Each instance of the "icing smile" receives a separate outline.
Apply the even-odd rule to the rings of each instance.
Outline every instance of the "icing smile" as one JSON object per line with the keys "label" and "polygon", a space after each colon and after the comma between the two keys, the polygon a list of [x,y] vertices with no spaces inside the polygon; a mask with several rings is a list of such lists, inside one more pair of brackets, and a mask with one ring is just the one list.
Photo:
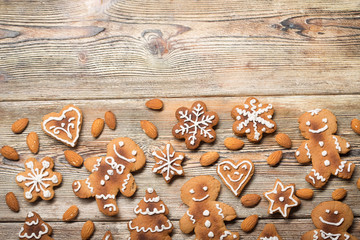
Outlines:
{"label": "icing smile", "polygon": [[324,223],[328,225],[339,226],[344,222],[344,218],[341,218],[340,221],[335,223],[326,221],[321,217],[319,217],[319,220],[323,223]]}
{"label": "icing smile", "polygon": [[200,202],[208,198],[209,196],[210,195],[206,195],[206,196],[200,199],[197,199],[193,197],[192,200],[199,202]]}
{"label": "icing smile", "polygon": [[242,174],[236,179],[231,178],[230,174],[228,174],[227,177],[228,177],[230,181],[234,182],[238,182],[243,176],[243,174]]}
{"label": "icing smile", "polygon": [[310,129],[309,128],[309,132],[314,133],[319,133],[323,132],[328,129],[328,125],[325,125],[325,126],[321,128],[316,130]]}

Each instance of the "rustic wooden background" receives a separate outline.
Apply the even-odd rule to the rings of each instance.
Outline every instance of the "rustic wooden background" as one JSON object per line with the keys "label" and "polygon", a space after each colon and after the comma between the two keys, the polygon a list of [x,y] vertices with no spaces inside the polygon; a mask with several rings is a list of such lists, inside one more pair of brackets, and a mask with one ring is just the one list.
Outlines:
{"label": "rustic wooden background", "polygon": [[[16,239],[28,211],[37,211],[54,229],[53,239],[80,239],[80,229],[87,219],[95,221],[96,231],[92,239],[101,239],[106,230],[111,230],[115,239],[125,239],[129,235],[125,224],[135,217],[133,209],[143,196],[147,187],[154,187],[171,211],[169,217],[175,225],[173,239],[193,239],[194,235],[181,234],[177,222],[188,208],[180,201],[179,190],[183,183],[192,177],[203,174],[216,175],[216,166],[202,167],[199,163],[200,156],[207,151],[219,151],[221,159],[230,158],[235,159],[248,158],[254,161],[256,168],[254,177],[242,193],[261,193],[271,189],[277,177],[285,183],[296,183],[297,188],[312,187],[303,179],[311,167],[298,164],[294,157],[294,152],[304,139],[299,133],[297,119],[303,112],[315,108],[328,108],[338,117],[338,133],[352,144],[352,150],[342,158],[356,162],[357,169],[350,182],[333,177],[323,190],[316,190],[313,201],[303,200],[301,206],[286,220],[277,215],[271,216],[267,214],[268,203],[264,198],[256,208],[246,209],[234,195],[223,185],[219,199],[237,209],[238,219],[226,225],[233,230],[240,231],[241,239],[256,239],[266,223],[274,222],[284,239],[299,239],[302,234],[314,228],[310,216],[311,210],[320,202],[330,200],[332,191],[342,186],[349,191],[344,202],[351,206],[355,216],[350,232],[360,239],[360,193],[354,184],[359,177],[360,137],[350,129],[350,120],[360,117],[360,3],[353,0],[330,1],[318,0],[138,0],[32,0],[0,0],[0,145],[14,146],[20,154],[20,161],[15,162],[0,158],[0,239]],[[99,212],[94,199],[87,200],[76,198],[71,189],[72,180],[85,178],[89,174],[84,167],[79,169],[70,166],[64,158],[63,151],[69,148],[44,134],[40,127],[41,117],[70,103],[80,106],[84,113],[84,121],[79,144],[74,150],[85,157],[105,155],[107,142],[119,136],[130,136],[143,148],[147,156],[147,167],[134,174],[139,189],[132,198],[118,197],[120,212],[117,217],[107,217]],[[232,136],[230,111],[234,105],[244,102],[247,96],[257,96],[260,101],[273,104],[276,112],[274,118],[278,125],[278,132],[286,133],[293,139],[293,149],[284,151],[284,158],[277,168],[267,166],[266,159],[271,152],[280,149],[272,135],[267,135],[260,144],[251,144],[245,138],[245,148],[235,152],[227,151],[223,144],[224,138]],[[39,133],[41,147],[37,159],[47,156],[53,157],[56,163],[55,169],[63,174],[63,184],[55,190],[55,199],[48,201],[26,202],[22,196],[23,190],[15,184],[15,175],[24,169],[24,160],[34,156],[26,147],[25,139],[30,130]],[[210,109],[219,112],[220,122],[216,130],[218,136],[215,144],[204,144],[196,151],[187,151],[183,141],[175,140],[170,133],[175,122],[174,111],[181,106],[191,106],[192,101],[202,99]],[[162,177],[151,172],[154,161],[149,151],[155,146],[161,146],[170,140],[177,151],[185,152],[187,157],[183,164],[186,176],[177,178],[167,185]],[[107,128],[97,140],[90,135],[91,121],[103,116],[108,109],[116,113],[118,126],[115,132]],[[252,233],[246,234],[240,230],[241,220],[252,214],[260,214],[259,224]],[[159,137],[155,140],[149,139],[140,128],[139,120],[150,120],[158,127]],[[4,195],[12,190],[20,200],[20,213],[13,213],[5,206]],[[73,203],[79,206],[81,212],[74,223],[61,222],[63,212]],[[11,125],[17,118],[30,118],[30,123],[24,134],[16,135],[11,132]],[[154,96],[164,100],[164,111],[156,112],[146,109],[144,103]]]}

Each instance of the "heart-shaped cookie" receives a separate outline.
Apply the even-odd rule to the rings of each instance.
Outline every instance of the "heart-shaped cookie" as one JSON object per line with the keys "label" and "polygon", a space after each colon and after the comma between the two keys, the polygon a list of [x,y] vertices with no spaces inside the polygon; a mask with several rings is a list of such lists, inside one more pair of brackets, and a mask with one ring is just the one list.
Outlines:
{"label": "heart-shaped cookie", "polygon": [[42,127],[44,132],[48,135],[62,142],[66,145],[71,147],[75,147],[79,138],[79,136],[82,124],[82,114],[81,110],[77,107],[73,105],[67,105],[62,109],[60,113],[49,113],[43,117]]}
{"label": "heart-shaped cookie", "polygon": [[236,162],[230,159],[226,159],[219,164],[217,168],[217,173],[221,179],[225,184],[234,194],[234,195],[239,196],[241,192],[245,186],[249,181],[253,175],[255,170],[254,165],[251,160],[240,160]]}

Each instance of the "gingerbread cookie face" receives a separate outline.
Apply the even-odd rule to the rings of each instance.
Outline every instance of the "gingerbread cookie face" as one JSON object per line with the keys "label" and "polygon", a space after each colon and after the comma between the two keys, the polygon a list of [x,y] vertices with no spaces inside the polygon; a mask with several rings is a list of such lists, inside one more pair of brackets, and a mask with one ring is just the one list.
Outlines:
{"label": "gingerbread cookie face", "polygon": [[136,190],[136,185],[135,180],[131,172],[135,171],[141,168],[145,165],[146,158],[143,151],[134,141],[129,138],[116,138],[109,143],[107,147],[107,153],[106,157],[98,157],[86,159],[84,165],[91,173],[87,179],[74,181],[72,186],[75,194],[76,195],[81,198],[86,198],[95,197],[100,211],[106,215],[111,216],[118,214],[118,209],[116,201],[116,196],[119,191],[125,196],[128,197],[132,196]]}
{"label": "gingerbread cookie face", "polygon": [[239,233],[229,231],[226,227],[224,221],[230,221],[236,218],[236,212],[232,207],[224,203],[215,201],[220,191],[220,182],[211,176],[199,176],[191,179],[182,186],[181,191],[181,198],[184,203],[190,207],[180,220],[180,228],[185,234],[194,231],[196,235],[195,239],[239,239]]}
{"label": "gingerbread cookie face", "polygon": [[254,173],[255,167],[251,160],[240,160],[236,162],[230,159],[226,159],[219,164],[217,168],[217,173],[226,186],[233,192],[235,196],[239,196],[241,192],[246,185],[250,180]]}
{"label": "gingerbread cookie face", "polygon": [[232,117],[235,121],[233,125],[233,131],[236,135],[241,136],[246,135],[249,141],[257,143],[261,140],[264,133],[273,133],[276,129],[276,123],[272,120],[274,112],[274,110],[271,104],[263,104],[259,102],[255,97],[251,97],[246,100],[244,105],[238,105],[233,108],[231,114]]}
{"label": "gingerbread cookie face", "polygon": [[217,125],[219,119],[217,113],[208,111],[206,105],[202,101],[198,101],[193,103],[191,109],[184,107],[178,108],[176,112],[176,117],[179,122],[173,127],[172,132],[173,136],[179,139],[185,139],[185,142],[188,149],[195,149],[199,146],[201,141],[209,143],[213,142],[216,138],[216,134],[213,127]]}
{"label": "gingerbread cookie face", "polygon": [[273,189],[264,193],[265,198],[269,201],[270,205],[268,210],[269,214],[272,214],[276,212],[280,212],[283,217],[286,218],[288,217],[290,212],[291,208],[298,206],[301,202],[295,195],[295,184],[290,184],[285,186],[278,178],[276,181]]}
{"label": "gingerbread cookie face", "polygon": [[350,149],[350,144],[344,139],[333,134],[337,131],[337,124],[336,117],[328,110],[316,109],[305,113],[299,118],[299,127],[303,136],[309,140],[303,142],[301,146],[297,150],[295,155],[298,162],[305,163],[312,161],[313,167],[310,173],[306,176],[306,180],[316,188],[320,188],[326,184],[332,174],[341,178],[350,179],[356,166],[351,162],[344,161],[340,158],[340,154],[346,154]]}
{"label": "gingerbread cookie face", "polygon": [[16,177],[16,181],[18,185],[24,189],[24,196],[26,200],[30,202],[34,202],[39,197],[45,200],[51,200],[54,196],[54,192],[53,187],[61,184],[62,180],[62,174],[53,171],[54,163],[51,157],[44,157],[39,163],[35,158],[30,158],[25,161],[25,171],[20,173]]}
{"label": "gingerbread cookie face", "polygon": [[67,105],[58,113],[49,113],[43,117],[42,128],[45,133],[50,136],[60,141],[66,145],[70,147],[75,147],[79,138],[83,119],[81,110],[77,107],[73,105]]}
{"label": "gingerbread cookie face", "polygon": [[275,225],[270,223],[271,224],[266,224],[263,230],[257,239],[258,240],[282,240],[282,239],[278,233],[276,229]]}
{"label": "gingerbread cookie face", "polygon": [[158,150],[159,151],[155,151],[151,154],[154,156],[156,162],[152,170],[153,172],[158,174],[162,174],[166,182],[169,183],[171,180],[175,175],[184,176],[184,172],[182,167],[181,164],[185,156],[185,154],[180,152],[175,152],[172,145],[168,142],[162,151]]}
{"label": "gingerbread cookie face", "polygon": [[50,225],[44,222],[38,214],[34,212],[29,212],[27,215],[25,222],[19,233],[19,239],[22,240],[52,240],[54,239],[49,236],[52,234],[52,229]]}
{"label": "gingerbread cookie face", "polygon": [[157,194],[155,190],[151,188],[148,188],[145,195],[144,199],[135,207],[134,211],[137,217],[128,223],[128,228],[130,232],[130,239],[152,239],[156,240],[171,239],[170,235],[173,229],[173,225],[170,220],[165,216],[169,214],[169,211],[167,207]]}

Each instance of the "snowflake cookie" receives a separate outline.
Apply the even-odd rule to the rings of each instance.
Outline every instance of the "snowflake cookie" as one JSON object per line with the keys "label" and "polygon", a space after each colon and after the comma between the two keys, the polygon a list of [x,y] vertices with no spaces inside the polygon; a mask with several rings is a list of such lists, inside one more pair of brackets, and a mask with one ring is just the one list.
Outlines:
{"label": "snowflake cookie", "polygon": [[268,224],[266,224],[263,230],[257,239],[258,240],[282,240],[282,239],[278,233],[274,224],[270,223]]}
{"label": "snowflake cookie", "polygon": [[42,128],[45,133],[50,136],[60,141],[66,145],[70,147],[75,147],[79,138],[82,125],[82,119],[83,119],[81,110],[77,107],[73,105],[67,105],[58,113],[53,112],[48,114],[43,117],[42,122]]}
{"label": "snowflake cookie", "polygon": [[213,142],[216,138],[216,134],[213,128],[218,123],[219,119],[217,113],[208,111],[206,105],[202,101],[198,101],[193,103],[191,109],[184,107],[178,108],[175,114],[177,119],[179,122],[173,127],[172,132],[173,136],[179,139],[185,139],[185,142],[188,149],[195,149],[199,146],[201,141],[209,143]]}
{"label": "snowflake cookie", "polygon": [[160,240],[171,240],[170,235],[173,229],[173,225],[171,221],[165,216],[169,214],[168,207],[164,203],[157,194],[155,190],[151,188],[147,188],[145,196],[135,208],[134,211],[137,217],[128,223],[128,229],[130,232],[130,236],[127,240],[141,240],[145,239]]}
{"label": "snowflake cookie", "polygon": [[226,227],[224,221],[230,221],[236,218],[236,212],[232,207],[224,203],[216,201],[220,191],[221,184],[215,177],[203,175],[205,176],[198,176],[191,179],[184,184],[181,189],[181,198],[184,203],[190,207],[180,220],[180,229],[185,233],[195,232],[195,239],[228,239],[226,240],[234,239],[239,240],[239,233],[229,231]]}
{"label": "snowflake cookie", "polygon": [[52,234],[52,229],[50,225],[43,221],[39,215],[37,213],[33,212],[29,212],[27,215],[25,222],[19,233],[19,239],[22,240],[52,240],[54,239],[49,236]]}
{"label": "snowflake cookie", "polygon": [[295,155],[298,162],[301,163],[307,163],[311,161],[313,166],[310,173],[306,177],[306,181],[313,185],[315,188],[320,188],[326,184],[331,175],[333,175],[345,179],[350,179],[356,166],[351,162],[344,161],[340,158],[340,154],[344,154],[350,151],[350,144],[344,139],[333,134],[337,132],[337,121],[335,116],[328,109],[315,109],[301,115],[298,121],[301,134],[308,140],[303,141],[302,145],[298,148]]}
{"label": "snowflake cookie", "polygon": [[271,104],[264,104],[260,103],[255,97],[250,97],[246,100],[244,105],[238,105],[233,108],[231,112],[231,116],[235,121],[233,125],[233,131],[236,135],[241,136],[246,135],[249,141],[256,143],[262,139],[263,133],[273,133],[276,129],[276,123],[272,120],[274,112],[274,110]]}
{"label": "snowflake cookie", "polygon": [[107,147],[107,153],[106,157],[95,157],[86,159],[84,164],[87,170],[91,172],[91,173],[87,179],[74,181],[72,187],[75,194],[76,195],[81,198],[86,198],[95,197],[100,211],[106,215],[111,216],[118,214],[118,209],[116,201],[116,196],[119,191],[125,196],[128,197],[132,196],[136,190],[136,185],[135,180],[131,172],[135,171],[144,167],[146,159],[144,152],[134,141],[129,138],[116,138],[109,143]]}
{"label": "snowflake cookie", "polygon": [[174,176],[177,175],[184,176],[184,172],[182,167],[181,164],[185,156],[185,154],[180,152],[175,152],[172,145],[168,142],[165,147],[162,151],[158,150],[159,151],[155,151],[151,154],[154,156],[156,162],[152,170],[155,173],[162,174],[166,182],[169,183]]}
{"label": "snowflake cookie", "polygon": [[301,240],[314,240],[312,239],[321,240],[356,240],[358,239],[347,232],[353,222],[354,217],[351,208],[347,204],[337,201],[329,201],[327,202],[323,202],[313,209],[311,216],[312,220],[314,224],[317,229],[310,231],[306,233],[302,236]]}
{"label": "snowflake cookie", "polygon": [[62,181],[62,174],[53,171],[54,163],[51,157],[45,157],[39,162],[34,158],[30,158],[25,161],[25,171],[20,173],[16,177],[16,181],[18,185],[24,189],[24,196],[27,201],[32,202],[36,201],[37,198],[40,197],[44,200],[51,200],[54,196],[54,192],[53,187],[59,185]]}
{"label": "snowflake cookie", "polygon": [[284,186],[282,182],[278,179],[276,181],[273,189],[264,193],[265,198],[270,202],[269,208],[268,210],[269,214],[272,214],[276,212],[280,212],[283,217],[286,218],[288,217],[290,212],[291,208],[298,206],[301,202],[295,195],[295,184],[291,184]]}

